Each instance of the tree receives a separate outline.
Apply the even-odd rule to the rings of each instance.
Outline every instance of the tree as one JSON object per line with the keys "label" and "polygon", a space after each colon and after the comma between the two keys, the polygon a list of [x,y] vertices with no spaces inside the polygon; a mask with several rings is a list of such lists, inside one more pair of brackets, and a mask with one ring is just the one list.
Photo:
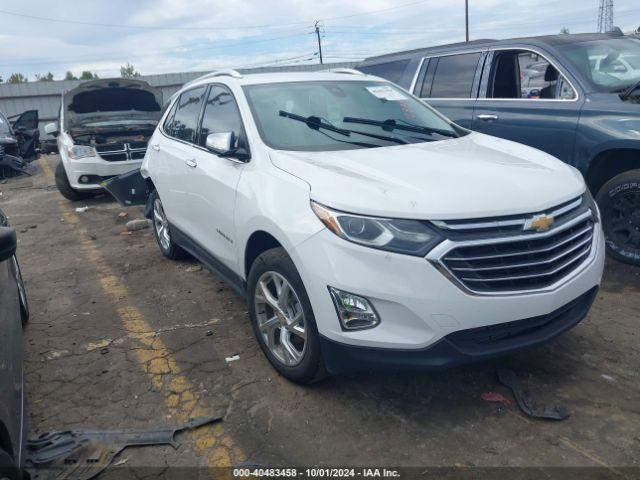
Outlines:
{"label": "tree", "polygon": [[82,72],[79,78],[81,80],[90,80],[97,79],[99,78],[97,74],[90,71],[82,71]]}
{"label": "tree", "polygon": [[42,82],[48,81],[52,81],[54,80],[52,72],[48,72],[45,74],[36,74],[35,76],[37,81]]}
{"label": "tree", "polygon": [[127,64],[120,67],[120,71],[121,77],[125,78],[138,77],[140,76],[140,72],[136,71],[133,65],[127,62]]}
{"label": "tree", "polygon": [[560,33],[563,34],[569,34],[570,32],[568,27],[563,27],[560,29]]}
{"label": "tree", "polygon": [[16,84],[20,83],[24,83],[28,82],[28,80],[27,76],[26,76],[21,73],[16,72],[11,74],[8,80],[8,83]]}
{"label": "tree", "polygon": [[65,80],[78,80],[78,79],[71,71],[67,71],[65,75],[64,81]]}

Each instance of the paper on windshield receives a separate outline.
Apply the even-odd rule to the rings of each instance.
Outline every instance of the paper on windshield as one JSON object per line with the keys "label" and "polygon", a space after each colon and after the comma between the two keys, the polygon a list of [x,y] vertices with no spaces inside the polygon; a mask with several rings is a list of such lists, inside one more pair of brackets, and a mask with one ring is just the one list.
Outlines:
{"label": "paper on windshield", "polygon": [[371,86],[366,88],[370,93],[380,99],[390,101],[397,101],[406,100],[407,97],[397,90],[387,85],[381,86]]}

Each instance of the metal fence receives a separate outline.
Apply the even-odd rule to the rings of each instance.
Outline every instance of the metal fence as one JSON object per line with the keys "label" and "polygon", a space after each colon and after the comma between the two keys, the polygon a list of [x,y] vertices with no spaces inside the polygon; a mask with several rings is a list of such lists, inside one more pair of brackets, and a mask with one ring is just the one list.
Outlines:
{"label": "metal fence", "polygon": [[[21,113],[27,110],[38,110],[40,124],[41,140],[54,140],[44,133],[44,125],[57,119],[61,101],[60,97],[62,93],[76,87],[84,81],[78,80],[66,80],[62,81],[34,82],[15,84],[0,84],[0,109],[6,116],[10,116]],[[150,85],[161,88],[165,101],[184,84],[208,72],[184,72],[177,73],[150,75],[144,75],[138,78],[147,81]],[[279,67],[265,67],[245,69],[238,69],[242,73],[258,73],[292,71],[315,71],[333,68],[351,68],[357,64],[354,62],[341,63],[287,66]]]}

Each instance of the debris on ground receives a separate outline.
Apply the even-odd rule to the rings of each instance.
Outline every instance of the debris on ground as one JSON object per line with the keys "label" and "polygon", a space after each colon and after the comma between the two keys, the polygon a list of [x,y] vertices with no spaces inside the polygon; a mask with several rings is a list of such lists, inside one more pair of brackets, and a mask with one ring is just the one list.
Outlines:
{"label": "debris on ground", "polygon": [[170,445],[177,449],[179,445],[175,440],[175,434],[190,430],[222,420],[222,414],[211,417],[205,417],[189,421],[179,428],[164,427],[146,430],[137,430],[133,429],[112,431],[84,430],[57,431],[45,433],[27,442],[27,450],[26,461],[27,468],[48,471],[57,480],[88,480],[96,477],[111,465],[114,458],[127,447],[136,446]]}
{"label": "debris on ground", "polygon": [[499,382],[510,388],[521,411],[527,415],[533,418],[553,420],[565,420],[570,414],[566,406],[560,405],[545,405],[533,403],[530,397],[524,391],[521,386],[515,373],[512,370],[502,369],[497,372]]}
{"label": "debris on ground", "polygon": [[202,270],[202,265],[193,265],[186,268],[186,272],[193,273],[193,272],[197,272]]}
{"label": "debris on ground", "polygon": [[605,374],[601,374],[601,378],[609,382],[614,383],[616,382],[615,378],[609,375]]}
{"label": "debris on ground", "polygon": [[132,232],[128,231],[123,231],[119,233],[121,234],[119,235],[124,236],[131,235]]}
{"label": "debris on ground", "polygon": [[147,219],[133,219],[135,220],[131,220],[126,223],[126,227],[128,231],[135,231],[145,229],[150,227],[151,225],[151,221]]}
{"label": "debris on ground", "polygon": [[501,403],[506,406],[511,405],[511,401],[501,394],[496,392],[485,392],[481,394],[481,399],[488,402],[497,403]]}
{"label": "debris on ground", "polygon": [[82,206],[84,207],[79,207],[75,208],[75,212],[81,213],[85,212],[90,208],[87,206]]}
{"label": "debris on ground", "polygon": [[119,218],[126,218],[128,216],[128,212],[120,212],[118,215]]}
{"label": "debris on ground", "polygon": [[237,355],[235,355],[228,357],[225,358],[225,361],[228,363],[235,361],[238,361],[240,358],[240,356],[236,354]]}

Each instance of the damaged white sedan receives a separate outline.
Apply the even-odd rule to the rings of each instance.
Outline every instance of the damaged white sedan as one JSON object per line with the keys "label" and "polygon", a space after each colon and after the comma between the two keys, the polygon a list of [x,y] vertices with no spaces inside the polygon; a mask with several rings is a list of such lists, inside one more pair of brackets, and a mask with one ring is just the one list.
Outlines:
{"label": "damaged white sedan", "polygon": [[65,198],[74,201],[89,197],[102,190],[102,182],[117,175],[139,168],[146,152],[147,143],[153,132],[162,113],[162,95],[159,89],[152,87],[145,81],[119,78],[86,82],[64,94],[60,110],[59,122],[46,125],[46,133],[56,136],[61,160],[55,171],[56,184],[60,192]]}

